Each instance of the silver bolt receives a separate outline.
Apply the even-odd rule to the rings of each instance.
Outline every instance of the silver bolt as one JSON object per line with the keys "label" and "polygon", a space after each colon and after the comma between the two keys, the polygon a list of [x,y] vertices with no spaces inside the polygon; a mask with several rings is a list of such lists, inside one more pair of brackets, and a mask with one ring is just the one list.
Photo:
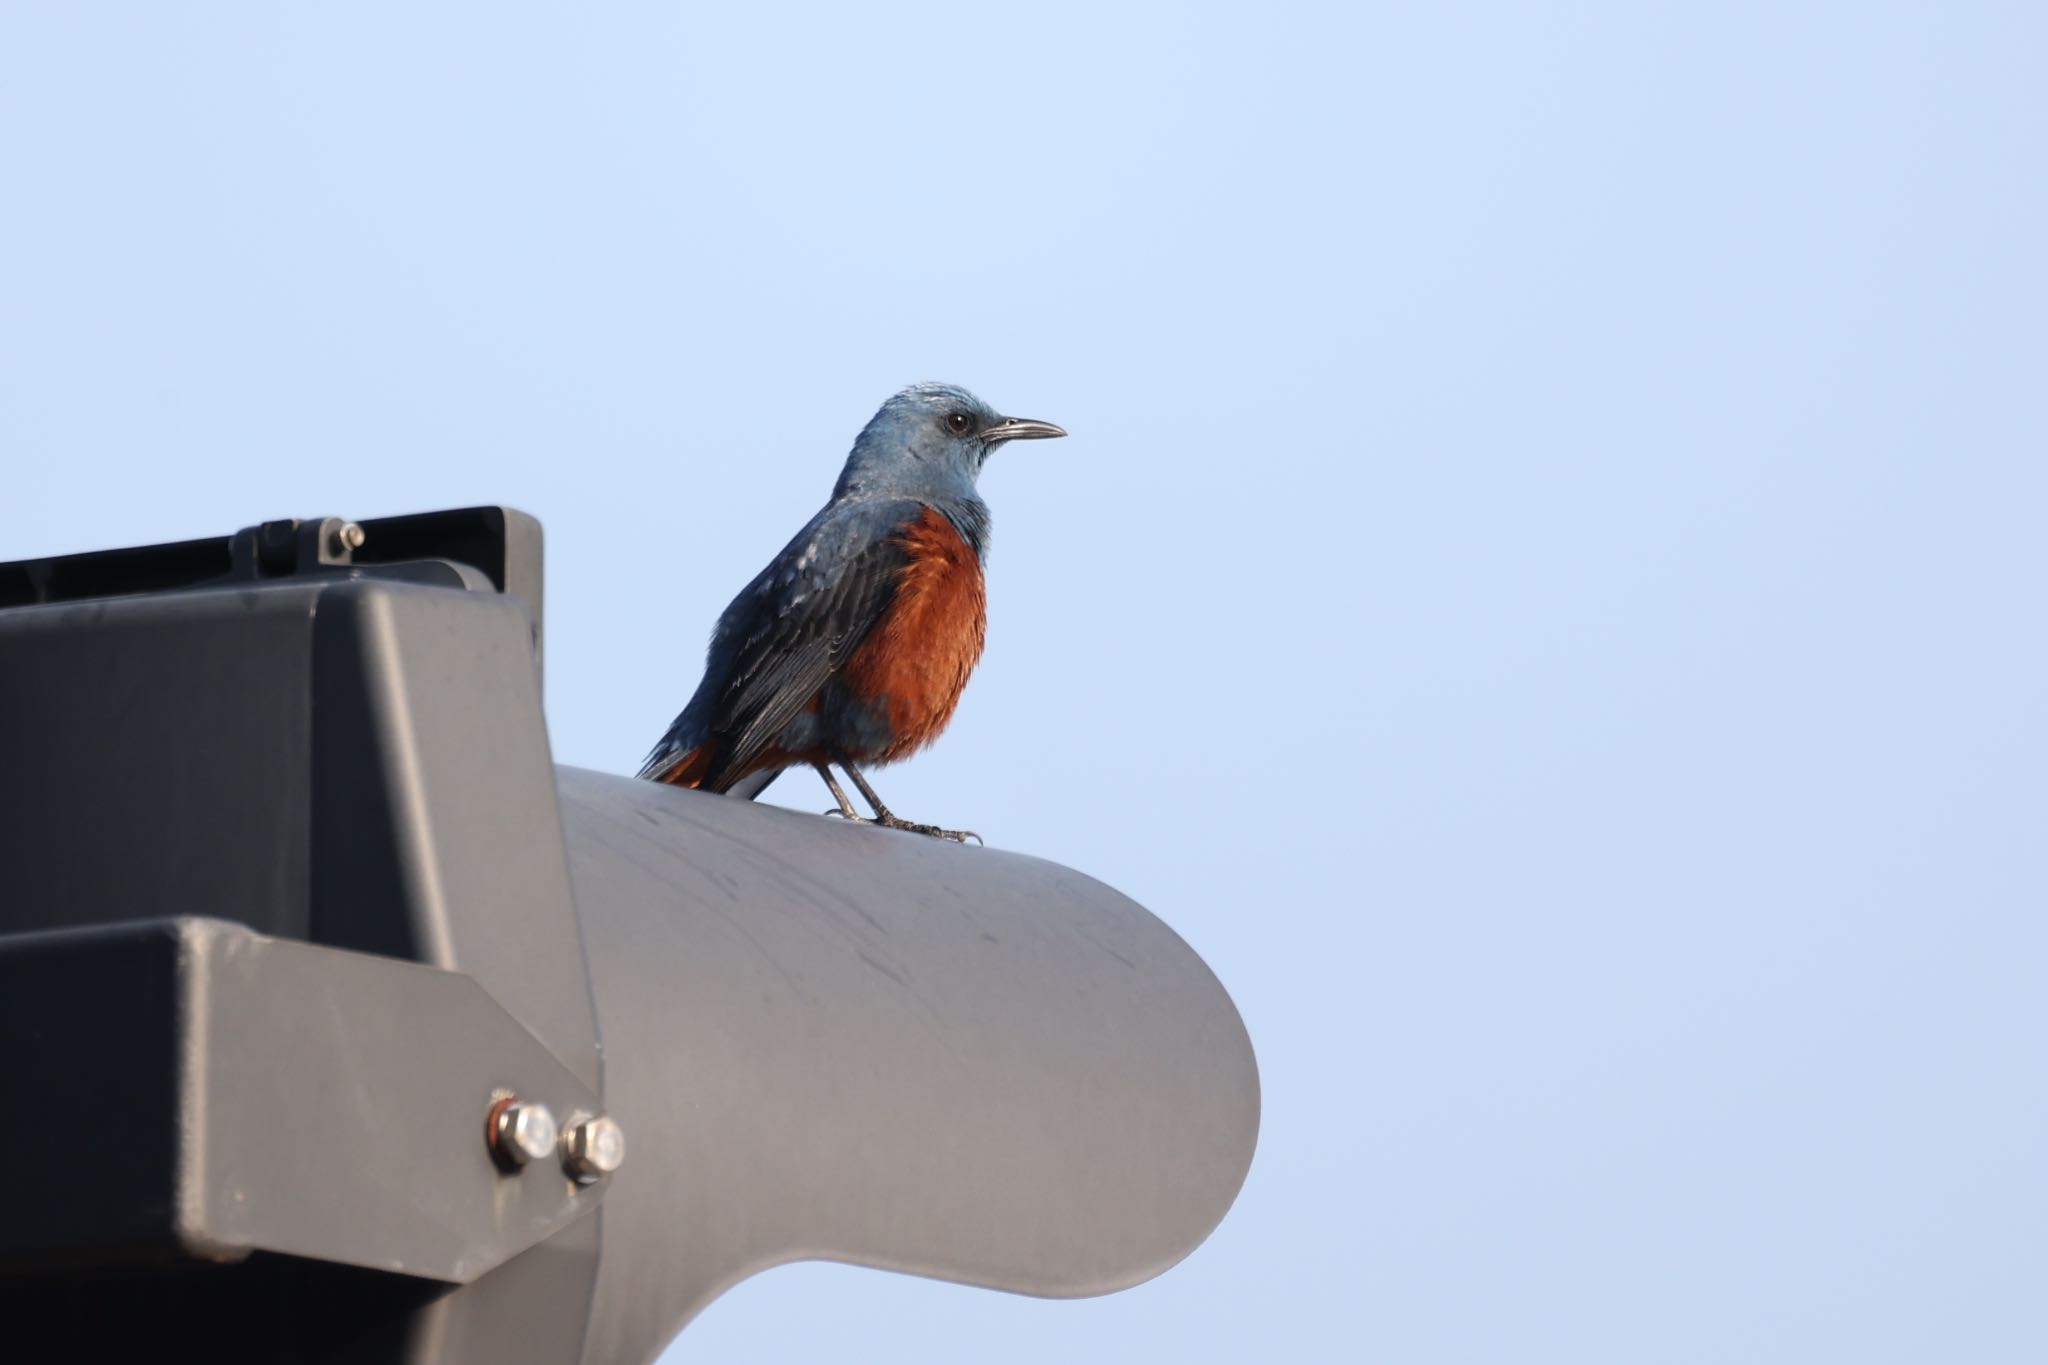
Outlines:
{"label": "silver bolt", "polygon": [[361,525],[350,522],[341,527],[337,534],[341,546],[351,551],[361,548],[366,541],[366,533]]}
{"label": "silver bolt", "polygon": [[558,1138],[558,1124],[545,1104],[508,1097],[497,1102],[493,1107],[494,1115],[489,1130],[492,1152],[505,1163],[515,1168],[543,1158],[555,1148]]}
{"label": "silver bolt", "polygon": [[580,1113],[572,1116],[561,1137],[561,1159],[565,1171],[579,1183],[590,1184],[617,1170],[624,1161],[624,1137],[620,1125],[608,1116],[591,1116]]}

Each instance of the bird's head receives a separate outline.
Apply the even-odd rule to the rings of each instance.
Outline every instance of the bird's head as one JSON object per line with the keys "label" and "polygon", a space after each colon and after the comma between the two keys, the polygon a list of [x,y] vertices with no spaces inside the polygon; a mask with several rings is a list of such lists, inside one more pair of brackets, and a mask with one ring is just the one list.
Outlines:
{"label": "bird's head", "polygon": [[971,494],[981,468],[994,448],[1012,440],[1061,437],[1064,429],[1044,421],[1003,416],[967,390],[953,385],[929,383],[909,386],[886,401],[857,438],[839,482],[838,494],[857,487],[865,491],[952,492]]}

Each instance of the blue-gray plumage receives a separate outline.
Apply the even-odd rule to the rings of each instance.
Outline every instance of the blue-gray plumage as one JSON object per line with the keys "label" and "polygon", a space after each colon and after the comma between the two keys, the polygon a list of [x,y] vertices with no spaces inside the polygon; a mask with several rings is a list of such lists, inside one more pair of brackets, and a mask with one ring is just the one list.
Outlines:
{"label": "blue-gray plumage", "polygon": [[888,399],[857,438],[829,501],[726,608],[712,634],[704,679],[641,768],[641,777],[711,791],[757,796],[784,768],[807,763],[820,773],[847,819],[862,820],[828,770],[832,763],[844,768],[875,810],[875,823],[958,839],[964,834],[900,820],[881,802],[856,765],[891,762],[927,744],[943,729],[980,654],[985,625],[982,565],[988,544],[989,514],[975,484],[989,453],[1009,440],[1063,436],[1052,423],[1003,417],[962,388],[924,383]]}

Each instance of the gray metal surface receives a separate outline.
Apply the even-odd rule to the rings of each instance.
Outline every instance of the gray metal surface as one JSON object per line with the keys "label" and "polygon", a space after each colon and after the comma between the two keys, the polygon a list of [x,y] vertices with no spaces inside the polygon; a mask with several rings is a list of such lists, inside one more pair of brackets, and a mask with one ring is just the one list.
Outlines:
{"label": "gray metal surface", "polygon": [[[428,967],[264,936],[225,921],[185,918],[0,938],[0,1030],[7,1047],[6,1111],[21,1117],[0,1131],[0,1158],[11,1171],[36,1168],[42,1125],[64,1115],[69,1170],[45,1169],[0,1222],[0,1259],[33,1263],[69,1253],[103,1259],[158,1253],[229,1262],[262,1250],[452,1282],[469,1282],[594,1210],[609,1184],[579,1185],[551,1158],[507,1175],[489,1157],[484,1119],[496,1094],[511,1091],[563,1113],[594,1108],[597,1097],[469,977]],[[105,1182],[145,1181],[112,1201]]]}
{"label": "gray metal surface", "polygon": [[0,932],[203,912],[275,934],[412,959],[471,974],[595,1090],[601,1064],[562,843],[529,617],[512,596],[317,574],[249,585],[0,609],[0,717],[23,719],[0,727]]}
{"label": "gray metal surface", "polygon": [[22,607],[0,612],[0,887],[0,930],[76,925],[203,910],[245,921],[269,933],[305,936],[311,855],[312,645],[317,588],[266,585],[169,595]]}
{"label": "gray metal surface", "polygon": [[314,864],[312,935],[317,941],[407,957],[469,974],[561,1057],[588,1087],[598,1089],[600,1064],[592,1003],[570,890],[529,620],[513,598],[367,582],[339,585],[323,594],[315,629]]}
{"label": "gray metal surface", "polygon": [[840,823],[764,805],[561,768],[562,811],[607,1055],[605,1103],[632,1139],[632,1159],[610,1180],[588,1365],[646,1361],[716,1294],[747,1275],[782,1262],[823,1257],[1041,1295],[1101,1294],[1157,1275],[1195,1248],[1226,1212],[1249,1167],[1259,1119],[1256,1063],[1236,1010],[1205,964],[1164,924],[1107,886],[1039,859]]}

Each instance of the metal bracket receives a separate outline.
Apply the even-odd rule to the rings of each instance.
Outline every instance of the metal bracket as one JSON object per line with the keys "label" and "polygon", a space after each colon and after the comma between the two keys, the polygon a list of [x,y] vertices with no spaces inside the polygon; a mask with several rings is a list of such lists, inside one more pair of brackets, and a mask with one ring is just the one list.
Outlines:
{"label": "metal bracket", "polygon": [[541,527],[534,518],[508,507],[486,506],[354,521],[338,517],[276,519],[245,528],[227,537],[0,563],[0,608],[263,582],[296,577],[365,578],[506,595],[520,600],[530,618],[533,664],[538,671],[542,656],[543,595]]}
{"label": "metal bracket", "polygon": [[0,1166],[34,1176],[14,1183],[0,1231],[0,1266],[190,1259],[233,1262],[259,1250],[467,1284],[595,1208],[610,1181],[578,1182],[555,1159],[504,1170],[487,1147],[486,1118],[497,1099],[513,1093],[563,1114],[600,1112],[599,1099],[467,974],[263,935],[231,922],[189,917],[0,938],[0,1108],[22,1119],[0,1128]]}

